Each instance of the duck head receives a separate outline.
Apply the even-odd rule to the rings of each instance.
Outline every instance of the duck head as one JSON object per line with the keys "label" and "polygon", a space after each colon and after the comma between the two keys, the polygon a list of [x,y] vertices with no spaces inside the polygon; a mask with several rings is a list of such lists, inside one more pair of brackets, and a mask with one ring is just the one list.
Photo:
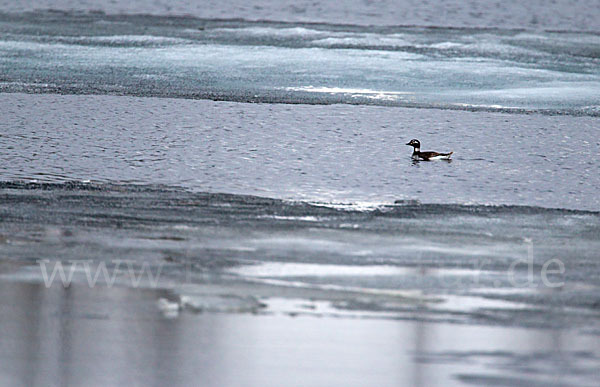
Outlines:
{"label": "duck head", "polygon": [[415,139],[412,139],[411,141],[406,144],[406,145],[413,146],[413,148],[420,149],[420,144],[419,140]]}

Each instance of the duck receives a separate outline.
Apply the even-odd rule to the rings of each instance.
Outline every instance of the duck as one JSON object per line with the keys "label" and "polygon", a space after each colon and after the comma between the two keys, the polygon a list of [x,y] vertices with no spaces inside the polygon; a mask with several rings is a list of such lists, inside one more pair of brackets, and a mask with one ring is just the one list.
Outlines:
{"label": "duck", "polygon": [[442,153],[431,151],[423,151],[425,152],[420,151],[420,141],[416,139],[413,139],[405,145],[413,147],[412,159],[420,161],[441,160],[450,160],[451,155],[455,152],[452,151],[448,153]]}

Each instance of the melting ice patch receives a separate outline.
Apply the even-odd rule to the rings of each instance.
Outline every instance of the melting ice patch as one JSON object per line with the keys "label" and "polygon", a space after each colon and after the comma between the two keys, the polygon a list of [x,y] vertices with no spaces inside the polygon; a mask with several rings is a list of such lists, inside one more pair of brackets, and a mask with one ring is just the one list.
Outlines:
{"label": "melting ice patch", "polygon": [[398,36],[377,34],[360,34],[362,35],[357,35],[341,37],[330,37],[313,41],[314,45],[326,47],[338,47],[338,46],[359,48],[364,47],[409,47],[414,44]]}
{"label": "melting ice patch", "polygon": [[328,87],[302,86],[300,87],[286,87],[285,90],[315,93],[321,93],[335,95],[335,94],[348,95],[355,98],[366,98],[382,100],[397,100],[406,95],[413,95],[413,92],[387,91],[366,89],[352,88]]}
{"label": "melting ice patch", "polygon": [[[265,262],[259,264],[239,266],[229,269],[229,272],[243,276],[263,278],[288,277],[312,277],[335,276],[396,276],[415,275],[419,270],[419,268],[388,265],[344,265],[297,263],[273,262]],[[474,271],[469,269],[451,268],[437,268],[431,271],[438,275],[473,275]]]}
{"label": "melting ice patch", "polygon": [[269,38],[275,37],[294,38],[292,37],[301,38],[314,38],[328,35],[329,31],[322,31],[300,27],[285,28],[263,27],[247,27],[243,28],[216,28],[210,31],[212,33],[219,33],[232,34],[240,36],[270,37]]}

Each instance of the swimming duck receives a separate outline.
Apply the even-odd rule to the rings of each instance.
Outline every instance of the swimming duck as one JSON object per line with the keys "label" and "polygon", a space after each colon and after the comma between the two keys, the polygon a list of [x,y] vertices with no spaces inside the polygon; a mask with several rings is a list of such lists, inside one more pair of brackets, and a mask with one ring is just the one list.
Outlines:
{"label": "swimming duck", "polygon": [[445,153],[440,153],[431,151],[427,151],[421,152],[420,149],[420,141],[416,139],[412,139],[407,145],[412,146],[414,149],[412,155],[412,160],[419,160],[424,161],[437,160],[441,159],[445,160],[449,160],[453,152]]}

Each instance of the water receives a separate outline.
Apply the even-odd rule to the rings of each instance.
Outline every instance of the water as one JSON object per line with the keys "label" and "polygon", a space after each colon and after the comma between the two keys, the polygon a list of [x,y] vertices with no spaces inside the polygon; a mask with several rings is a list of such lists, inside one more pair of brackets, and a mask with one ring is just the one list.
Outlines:
{"label": "water", "polygon": [[[285,2],[203,6],[133,2],[99,4],[93,13],[86,4],[70,0],[54,4],[0,3],[0,30],[0,292],[0,336],[0,382],[7,384],[151,383],[225,385],[364,385],[365,379],[376,385],[596,385],[600,360],[599,172],[600,44],[597,8],[586,1],[517,3],[436,1],[435,12],[421,4],[343,1],[336,7],[321,3]],[[412,162],[407,141],[417,137],[425,150],[454,151],[452,162]],[[27,11],[52,7],[71,11]]]}
{"label": "water", "polygon": [[[344,105],[326,106],[254,104],[145,98],[3,94],[0,98],[0,107],[8,114],[0,126],[3,134],[0,138],[6,162],[0,165],[0,179],[49,181],[84,180],[178,186],[201,192],[225,192],[331,203],[377,204],[393,202],[397,199],[436,203],[514,204],[592,210],[600,208],[596,187],[600,185],[600,174],[595,158],[600,152],[597,119],[588,117],[554,117],[539,115],[516,115]],[[412,138],[420,138],[425,149],[455,150],[453,162],[411,163],[412,149],[404,144]]]}
{"label": "water", "polygon": [[269,20],[291,22],[321,22],[350,25],[369,26],[410,25],[408,26],[504,28],[535,30],[583,31],[600,32],[599,11],[595,0],[532,0],[525,3],[518,0],[475,0],[467,2],[459,0],[424,1],[412,0],[382,0],[375,2],[356,0],[341,0],[334,3],[309,0],[282,0],[275,3],[268,0],[232,1],[226,3],[216,0],[210,0],[200,3],[191,3],[184,0],[161,2],[144,0],[116,1],[97,1],[92,5],[84,0],[1,0],[0,6],[3,11],[17,13],[46,10],[61,14],[67,11],[81,13],[105,13],[111,15],[129,15],[190,16],[209,19]]}

